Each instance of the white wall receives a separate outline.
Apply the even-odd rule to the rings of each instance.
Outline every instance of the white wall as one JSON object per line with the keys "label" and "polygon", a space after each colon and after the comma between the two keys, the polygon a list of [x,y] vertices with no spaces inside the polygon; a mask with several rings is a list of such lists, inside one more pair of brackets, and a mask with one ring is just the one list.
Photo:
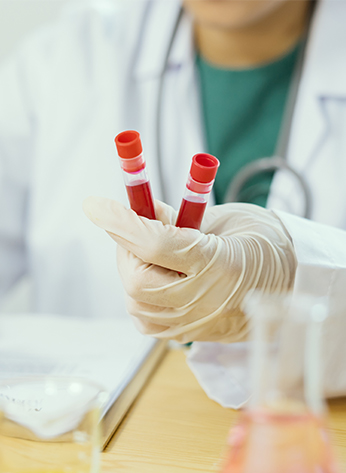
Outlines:
{"label": "white wall", "polygon": [[0,0],[0,61],[16,47],[19,42],[33,30],[39,26],[51,21],[55,19],[64,5],[71,0]]}

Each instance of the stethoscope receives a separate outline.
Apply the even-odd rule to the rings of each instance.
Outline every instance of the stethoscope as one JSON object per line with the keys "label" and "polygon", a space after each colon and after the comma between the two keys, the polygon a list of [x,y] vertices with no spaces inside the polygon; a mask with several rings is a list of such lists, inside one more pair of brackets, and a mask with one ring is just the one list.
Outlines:
{"label": "stethoscope", "polygon": [[[278,142],[274,156],[260,158],[244,166],[231,181],[226,192],[225,202],[237,202],[241,191],[245,185],[253,176],[270,171],[283,171],[291,174],[298,183],[302,191],[304,198],[304,207],[303,216],[310,219],[312,208],[312,200],[309,187],[304,177],[297,172],[293,167],[288,164],[286,158],[294,108],[295,104],[302,71],[304,52],[305,47],[303,47],[298,58],[291,84],[285,112]],[[162,197],[166,201],[165,189],[163,183],[162,154],[161,125],[163,94],[164,79],[167,68],[170,55],[180,23],[184,13],[183,7],[181,7],[176,20],[166,52],[163,66],[159,81],[156,119],[157,155],[158,172],[160,177]]]}

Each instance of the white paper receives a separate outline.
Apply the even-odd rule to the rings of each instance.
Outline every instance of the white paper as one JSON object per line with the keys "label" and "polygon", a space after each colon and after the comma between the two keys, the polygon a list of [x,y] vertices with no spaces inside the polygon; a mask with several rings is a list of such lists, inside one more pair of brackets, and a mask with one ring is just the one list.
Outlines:
{"label": "white paper", "polygon": [[225,344],[214,342],[195,342],[188,353],[187,358],[187,362],[199,383],[210,399],[215,401],[225,407],[236,409],[241,408],[249,400],[251,393],[249,382],[249,372],[248,368],[250,348],[248,342]]}
{"label": "white paper", "polygon": [[30,375],[42,375],[79,377],[88,379],[96,383],[109,393],[110,397],[103,411],[105,413],[133,377],[155,344],[157,340],[140,334],[134,327],[130,318],[111,320],[87,320],[83,319],[50,315],[12,315],[0,315],[0,378],[18,377]]}

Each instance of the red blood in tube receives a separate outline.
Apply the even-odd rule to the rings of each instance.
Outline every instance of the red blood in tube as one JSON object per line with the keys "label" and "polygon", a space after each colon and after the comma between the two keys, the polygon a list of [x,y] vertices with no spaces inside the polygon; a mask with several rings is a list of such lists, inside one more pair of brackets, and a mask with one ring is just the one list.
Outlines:
{"label": "red blood in tube", "polygon": [[191,201],[184,198],[182,201],[177,220],[176,225],[178,227],[182,227],[196,229],[200,228],[203,217],[207,203],[205,202]]}
{"label": "red blood in tube", "polygon": [[217,158],[209,154],[204,153],[200,153],[193,156],[189,175],[186,187],[185,195],[182,201],[179,212],[176,224],[177,227],[183,227],[195,229],[199,229],[201,224],[207,203],[208,198],[212,187],[219,164]]}
{"label": "red blood in tube", "polygon": [[140,182],[130,186],[126,186],[126,188],[131,209],[135,211],[139,215],[151,219],[156,219],[154,207],[153,202],[153,198],[150,185],[148,181],[146,182]]}
{"label": "red blood in tube", "polygon": [[[151,188],[145,170],[145,162],[143,158],[142,151],[143,151],[139,132],[132,130],[128,130],[118,134],[115,138],[115,142],[120,160],[122,169],[125,176],[125,182],[129,182],[126,188],[131,209],[135,211],[139,215],[151,219],[156,219]],[[131,182],[133,178],[137,179]],[[145,175],[140,176],[141,173]]]}

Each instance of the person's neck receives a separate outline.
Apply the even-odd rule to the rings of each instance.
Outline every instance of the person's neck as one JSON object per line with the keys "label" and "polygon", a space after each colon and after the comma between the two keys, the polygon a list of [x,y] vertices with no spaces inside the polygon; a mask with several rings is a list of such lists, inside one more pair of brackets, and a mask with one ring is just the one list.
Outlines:
{"label": "person's neck", "polygon": [[252,67],[275,60],[293,48],[305,32],[310,12],[310,0],[300,1],[287,1],[260,22],[240,28],[228,29],[199,24],[195,24],[195,37],[198,51],[207,61],[216,66],[242,68]]}

